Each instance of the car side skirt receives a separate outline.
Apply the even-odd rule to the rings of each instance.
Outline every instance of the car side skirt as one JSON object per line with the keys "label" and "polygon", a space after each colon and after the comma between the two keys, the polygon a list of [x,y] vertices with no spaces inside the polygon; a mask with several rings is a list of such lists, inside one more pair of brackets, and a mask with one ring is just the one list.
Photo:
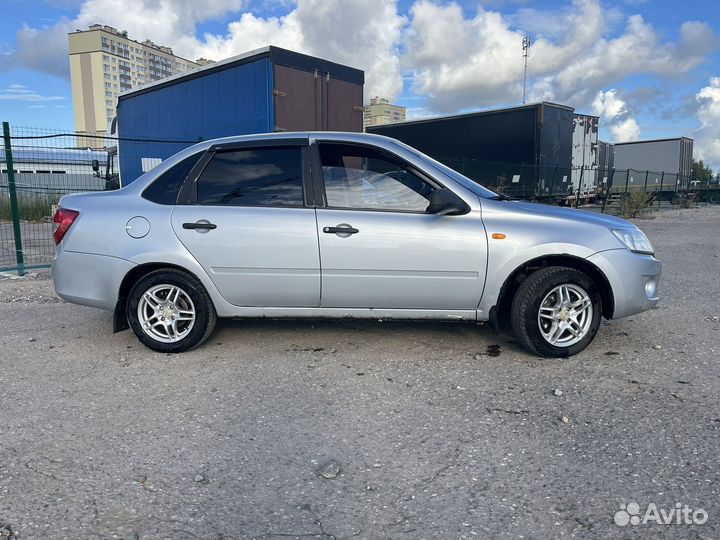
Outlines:
{"label": "car side skirt", "polygon": [[479,320],[477,310],[437,310],[362,308],[280,307],[236,307],[232,313],[225,313],[220,317],[243,318],[321,318],[344,319],[400,319],[423,320],[446,320],[455,321],[464,320],[475,321]]}

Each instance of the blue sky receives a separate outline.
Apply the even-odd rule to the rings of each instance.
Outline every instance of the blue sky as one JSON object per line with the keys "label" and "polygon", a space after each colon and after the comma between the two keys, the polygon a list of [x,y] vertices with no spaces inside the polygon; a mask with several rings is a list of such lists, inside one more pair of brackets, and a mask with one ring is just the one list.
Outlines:
{"label": "blue sky", "polygon": [[560,1],[500,0],[444,2],[423,0],[160,0],[0,0],[0,118],[18,125],[68,129],[74,128],[67,59],[67,31],[96,22],[128,30],[134,39],[150,38],[188,57],[202,56],[217,59],[269,44],[292,48],[365,69],[367,80],[365,96],[384,95],[408,107],[413,118],[518,104],[521,99],[522,61],[519,40],[527,32],[533,40],[529,62],[529,99],[545,99],[573,105],[580,112],[601,114],[601,137],[615,141],[685,135],[696,139],[696,148],[711,164],[720,167],[720,106],[720,1],[588,0]]}

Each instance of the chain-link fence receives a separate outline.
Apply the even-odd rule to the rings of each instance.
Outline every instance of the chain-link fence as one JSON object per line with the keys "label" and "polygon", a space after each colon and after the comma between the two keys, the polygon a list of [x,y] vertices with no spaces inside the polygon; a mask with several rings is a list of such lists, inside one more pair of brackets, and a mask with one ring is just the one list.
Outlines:
{"label": "chain-link fence", "polygon": [[[155,138],[120,138],[13,126],[3,123],[3,151],[0,157],[0,271],[16,270],[22,274],[26,269],[50,266],[55,248],[52,236],[52,218],[54,207],[63,195],[71,193],[117,189],[121,183],[127,183],[182,149],[198,141],[163,140]],[[447,158],[432,156],[484,186],[514,198],[583,208],[608,213],[625,214],[628,207],[647,206],[687,206],[704,202],[720,202],[720,190],[717,183],[703,181],[669,172],[552,166],[484,161],[470,158]]]}
{"label": "chain-link fence", "polygon": [[136,177],[166,158],[195,142],[135,138],[127,139],[46,129],[12,126],[3,122],[3,148],[0,157],[0,271],[17,270],[21,275],[27,269],[48,267],[51,263],[55,249],[52,233],[52,218],[55,206],[64,194],[117,189],[121,181],[118,157],[120,151],[128,163],[137,163]]}
{"label": "chain-link fence", "polygon": [[647,204],[657,206],[704,202],[720,202],[720,190],[716,180],[698,180],[689,175],[683,175],[673,172],[645,170],[586,167],[536,166],[531,164],[495,162],[465,158],[448,158],[440,156],[432,156],[438,160],[488,188],[513,198],[561,205],[591,207],[595,205],[601,211],[615,211],[614,201],[623,199],[629,194],[640,191],[647,193]]}

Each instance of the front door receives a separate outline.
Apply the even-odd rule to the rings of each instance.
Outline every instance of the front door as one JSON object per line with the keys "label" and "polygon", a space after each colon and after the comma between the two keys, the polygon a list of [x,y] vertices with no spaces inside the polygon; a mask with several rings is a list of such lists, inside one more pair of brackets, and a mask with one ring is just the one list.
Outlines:
{"label": "front door", "polygon": [[318,143],[317,148],[327,206],[316,209],[322,267],[322,307],[442,310],[475,310],[481,297],[485,276],[487,249],[485,231],[478,210],[459,216],[443,216],[426,213],[430,192],[440,186],[432,179],[403,162],[400,158],[371,147],[344,143]]}
{"label": "front door", "polygon": [[297,146],[223,149],[216,151],[197,180],[196,204],[178,205],[172,213],[172,226],[179,239],[204,268],[224,298],[236,306],[251,306],[317,307],[320,300],[320,265],[315,210],[306,205],[302,148]]}

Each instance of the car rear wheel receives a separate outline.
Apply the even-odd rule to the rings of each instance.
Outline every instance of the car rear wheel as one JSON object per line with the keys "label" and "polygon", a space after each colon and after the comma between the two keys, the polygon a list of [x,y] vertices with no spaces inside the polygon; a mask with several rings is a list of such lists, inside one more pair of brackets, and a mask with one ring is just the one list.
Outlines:
{"label": "car rear wheel", "polygon": [[533,273],[522,283],[515,295],[511,310],[511,324],[516,337],[526,349],[538,355],[554,357],[564,357],[578,353],[588,346],[595,336],[599,327],[602,309],[600,295],[592,280],[584,273],[568,267],[547,267]]}
{"label": "car rear wheel", "polygon": [[209,337],[214,328],[217,317],[213,304],[201,283],[194,277],[184,272],[173,269],[160,269],[152,272],[142,277],[131,289],[127,304],[127,319],[136,336],[148,347],[158,352],[183,352],[199,346]]}

